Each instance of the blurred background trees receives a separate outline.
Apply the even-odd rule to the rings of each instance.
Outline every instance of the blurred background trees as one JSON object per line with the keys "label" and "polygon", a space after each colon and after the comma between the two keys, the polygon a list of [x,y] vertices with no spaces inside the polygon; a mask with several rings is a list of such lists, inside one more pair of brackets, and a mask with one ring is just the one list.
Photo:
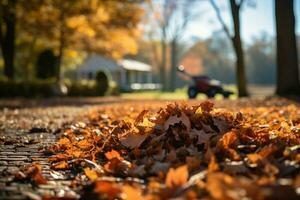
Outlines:
{"label": "blurred background trees", "polygon": [[[14,64],[20,65],[21,71],[25,72],[30,74],[29,65],[33,66],[39,53],[46,49],[53,49],[57,58],[57,67],[56,78],[60,80],[61,70],[61,66],[64,61],[64,56],[80,56],[81,53],[96,52],[117,59],[126,54],[133,54],[137,52],[137,46],[135,39],[140,36],[140,31],[137,27],[143,15],[143,10],[140,4],[129,1],[108,1],[88,0],[84,1],[80,0],[69,1],[61,0],[1,0],[1,46],[4,63],[5,75],[9,78],[14,78]],[[18,62],[14,63],[16,55]],[[17,35],[13,34],[17,31]]]}
{"label": "blurred background trees", "polygon": [[[99,54],[117,61],[123,58],[131,58],[150,64],[153,68],[153,83],[161,83],[163,91],[173,91],[177,88],[186,85],[188,81],[182,80],[176,72],[177,65],[184,64],[190,74],[204,74],[228,84],[237,84],[239,95],[244,96],[248,95],[247,84],[270,85],[277,84],[277,95],[295,94],[300,91],[298,53],[296,45],[297,38],[295,32],[295,14],[293,8],[296,2],[292,0],[279,0],[273,1],[276,27],[276,36],[258,32],[254,38],[246,41],[242,38],[241,27],[247,24],[247,19],[240,20],[240,16],[251,5],[255,5],[256,0],[230,0],[226,1],[212,0],[197,1],[193,0],[71,0],[0,0],[0,43],[1,51],[0,70],[6,79],[30,81],[37,78],[42,79],[55,78],[56,82],[63,80],[66,72],[73,71],[91,53]],[[195,24],[201,21],[208,12],[214,12],[213,19],[218,21],[223,31],[215,31],[210,37],[192,36],[188,33],[195,28]],[[224,3],[228,3],[227,9],[222,8]],[[205,8],[205,3],[211,6]]]}

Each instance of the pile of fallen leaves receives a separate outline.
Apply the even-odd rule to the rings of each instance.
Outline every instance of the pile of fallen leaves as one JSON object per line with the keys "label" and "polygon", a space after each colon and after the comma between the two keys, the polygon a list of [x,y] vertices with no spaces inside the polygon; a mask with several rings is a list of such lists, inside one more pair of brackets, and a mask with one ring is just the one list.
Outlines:
{"label": "pile of fallen leaves", "polygon": [[[72,186],[79,191],[83,199],[166,199],[170,198],[195,199],[203,198],[208,199],[286,199],[299,199],[300,193],[300,109],[296,106],[248,108],[242,109],[238,112],[230,112],[223,109],[213,109],[213,104],[207,101],[195,106],[190,106],[183,104],[170,104],[158,110],[151,107],[147,110],[138,108],[108,109],[95,110],[88,114],[86,122],[78,122],[66,130],[56,144],[46,152],[54,154],[48,158],[52,163],[52,169],[66,171],[72,174]],[[40,177],[33,177],[36,181],[41,182]]]}

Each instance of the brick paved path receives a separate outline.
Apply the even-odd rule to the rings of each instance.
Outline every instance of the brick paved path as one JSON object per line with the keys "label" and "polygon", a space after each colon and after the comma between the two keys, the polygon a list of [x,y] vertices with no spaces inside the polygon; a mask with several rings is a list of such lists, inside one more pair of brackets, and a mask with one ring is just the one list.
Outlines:
{"label": "brick paved path", "polygon": [[[76,107],[56,107],[38,108],[16,109],[4,109],[0,110],[0,199],[41,199],[41,195],[54,196],[58,197],[67,196],[71,198],[78,198],[77,194],[69,188],[70,182],[67,177],[62,174],[52,171],[45,155],[38,150],[41,148],[53,144],[58,136],[57,132],[75,117],[87,111],[90,107]],[[45,178],[49,180],[47,185],[32,186],[30,183],[14,181],[14,174],[22,167],[37,161],[42,167],[42,173]]]}

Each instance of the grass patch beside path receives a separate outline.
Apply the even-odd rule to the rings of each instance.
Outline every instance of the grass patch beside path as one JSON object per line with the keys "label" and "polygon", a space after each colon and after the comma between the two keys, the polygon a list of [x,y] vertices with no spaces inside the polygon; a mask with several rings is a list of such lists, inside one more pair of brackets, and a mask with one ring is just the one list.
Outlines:
{"label": "grass patch beside path", "polygon": [[[187,100],[188,98],[187,92],[187,88],[181,88],[179,90],[178,88],[175,92],[171,92],[151,91],[146,91],[127,93],[122,93],[121,96],[122,98],[129,99],[138,99],[165,100]],[[207,99],[206,95],[204,94],[198,94],[197,97],[197,99],[202,100]],[[217,94],[215,98],[216,100],[220,100],[223,99],[222,95]],[[230,99],[235,99],[237,98],[236,94],[235,94],[231,96]],[[235,92],[235,89],[232,89],[232,87],[227,88]]]}

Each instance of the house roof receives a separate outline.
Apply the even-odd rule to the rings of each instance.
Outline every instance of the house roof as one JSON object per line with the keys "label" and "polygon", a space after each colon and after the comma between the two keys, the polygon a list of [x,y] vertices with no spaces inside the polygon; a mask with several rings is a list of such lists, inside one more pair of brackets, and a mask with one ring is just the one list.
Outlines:
{"label": "house roof", "polygon": [[151,71],[151,66],[145,63],[140,62],[135,60],[128,59],[124,59],[120,61],[119,60],[119,65],[123,68],[127,70],[146,71]]}
{"label": "house roof", "polygon": [[100,55],[94,54],[90,56],[81,64],[77,71],[80,72],[84,71],[95,72],[101,70],[113,71],[117,71],[121,69],[119,65],[113,60],[102,56]]}
{"label": "house roof", "polygon": [[128,70],[143,71],[151,71],[151,66],[145,63],[140,62],[135,60],[128,59],[124,59],[117,62],[111,59],[96,54],[92,54],[87,58],[85,60],[80,66],[77,70],[77,72],[81,73],[82,72],[96,72],[100,70],[109,71],[118,71],[122,69]]}

